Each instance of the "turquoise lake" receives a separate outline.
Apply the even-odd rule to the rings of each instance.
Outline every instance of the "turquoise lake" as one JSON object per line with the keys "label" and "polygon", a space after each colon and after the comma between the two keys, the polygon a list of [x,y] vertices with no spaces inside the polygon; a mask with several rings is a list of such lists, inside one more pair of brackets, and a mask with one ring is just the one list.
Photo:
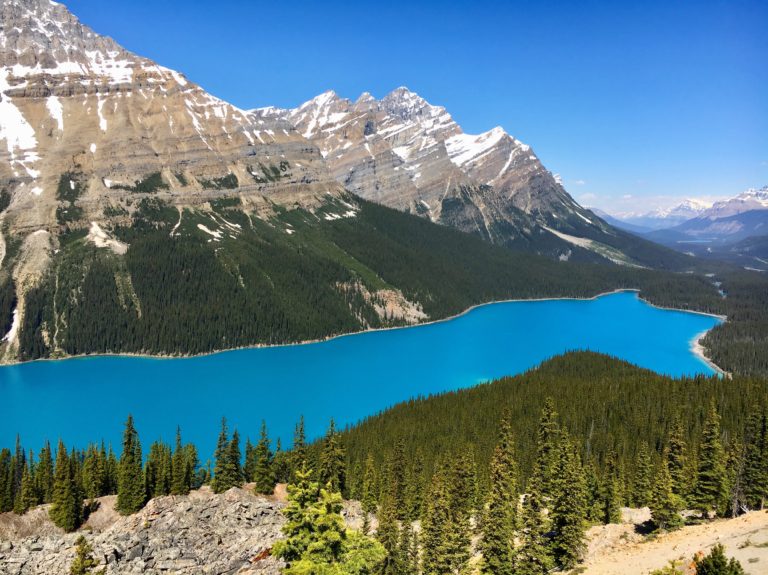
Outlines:
{"label": "turquoise lake", "polygon": [[486,380],[522,372],[553,356],[569,350],[592,350],[611,354],[661,373],[676,375],[710,374],[714,371],[690,351],[694,336],[717,325],[720,320],[710,316],[655,308],[640,300],[635,292],[622,292],[588,300],[559,300],[499,303],[483,306],[452,320],[416,327],[351,335],[319,343],[241,350],[185,359],[161,359],[126,357],[96,357],[36,362],[0,368],[0,446],[12,446],[18,432],[25,447],[38,449],[46,438],[84,447],[88,442],[104,439],[119,451],[122,426],[128,413],[133,413],[145,450],[153,439],[172,441],[178,423],[186,440],[196,442],[203,462],[213,451],[222,415],[245,437],[257,438],[261,420],[266,419],[271,435],[289,443],[296,422],[303,413],[310,438],[322,434],[331,416],[341,425],[352,423],[405,399],[470,386]]}

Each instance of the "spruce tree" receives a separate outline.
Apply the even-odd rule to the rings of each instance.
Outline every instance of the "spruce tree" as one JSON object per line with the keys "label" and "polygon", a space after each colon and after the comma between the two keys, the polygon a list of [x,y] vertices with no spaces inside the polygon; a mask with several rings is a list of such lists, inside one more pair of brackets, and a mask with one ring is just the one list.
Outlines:
{"label": "spruce tree", "polygon": [[31,453],[26,466],[25,466],[22,478],[20,497],[21,503],[20,507],[22,514],[36,506],[41,502],[35,478],[35,469]]}
{"label": "spruce tree", "polygon": [[653,471],[650,451],[647,443],[643,441],[640,444],[636,457],[634,471],[634,477],[631,498],[632,506],[639,507],[645,507],[650,505],[652,494],[652,477]]}
{"label": "spruce tree", "polygon": [[282,449],[281,439],[278,437],[276,441],[276,446],[273,461],[273,465],[274,479],[276,483],[287,483],[290,479],[291,468],[290,467],[290,454]]}
{"label": "spruce tree", "polygon": [[246,482],[252,482],[255,474],[256,456],[255,448],[248,437],[247,437],[245,448],[245,464],[243,469]]}
{"label": "spruce tree", "polygon": [[239,487],[242,485],[244,478],[242,466],[242,456],[240,448],[240,438],[239,433],[236,428],[232,433],[232,438],[229,443],[228,450],[229,466],[233,469],[235,485]]}
{"label": "spruce tree", "polygon": [[599,523],[603,521],[603,493],[602,486],[599,479],[594,461],[590,460],[584,467],[584,473],[586,482],[587,496],[587,518],[590,523]]}
{"label": "spruce tree", "polygon": [[752,509],[763,509],[768,495],[768,453],[766,453],[766,444],[768,440],[768,429],[766,429],[766,416],[756,404],[752,409],[748,420],[745,435],[744,475],[744,496],[746,505]]}
{"label": "spruce tree", "polygon": [[413,462],[408,471],[405,489],[406,520],[414,521],[421,517],[423,510],[423,501],[425,488],[424,465],[424,459],[421,451],[417,451]]}
{"label": "spruce tree", "polygon": [[61,439],[57,449],[53,494],[53,504],[49,512],[51,518],[54,524],[68,532],[74,531],[81,524],[83,511],[82,496],[78,488],[76,474],[76,457],[70,457]]}
{"label": "spruce tree", "polygon": [[364,514],[364,533],[367,533],[369,525],[369,515],[377,510],[377,501],[376,472],[373,457],[369,454],[366,459],[362,486],[361,505]]}
{"label": "spruce tree", "polygon": [[182,440],[180,427],[177,428],[175,443],[172,458],[172,476],[171,493],[175,495],[184,495],[189,493],[191,488],[192,479],[191,475],[192,471],[187,459],[187,451],[183,445]]}
{"label": "spruce tree", "polygon": [[451,572],[451,563],[446,547],[451,520],[451,513],[448,486],[444,471],[439,470],[432,476],[422,528],[422,566],[424,575],[446,575]]}
{"label": "spruce tree", "polygon": [[605,466],[605,473],[603,478],[602,493],[602,522],[606,524],[611,523],[619,523],[621,520],[621,506],[618,471],[616,467],[616,455],[614,451],[609,451]]}
{"label": "spruce tree", "polygon": [[556,488],[557,482],[556,477],[559,454],[558,449],[560,442],[560,433],[557,421],[558,417],[554,407],[554,400],[549,396],[545,401],[541,414],[537,433],[536,456],[531,482],[533,483],[544,503],[557,497]]}
{"label": "spruce tree", "polygon": [[317,483],[311,480],[312,474],[304,464],[302,469],[296,471],[296,483],[288,485],[288,502],[283,511],[286,521],[283,527],[285,538],[275,543],[272,549],[272,554],[284,560],[288,566],[282,571],[286,575],[309,575],[313,574],[342,575],[365,575],[374,573],[387,555],[381,545],[375,540],[346,529],[341,515],[342,501],[340,494],[321,489]]}
{"label": "spruce tree", "polygon": [[12,510],[14,501],[12,487],[12,458],[10,450],[3,447],[0,451],[0,513]]}
{"label": "spruce tree", "polygon": [[260,439],[255,449],[255,461],[253,473],[254,491],[258,494],[272,494],[274,491],[275,482],[273,466],[273,455],[270,448],[270,442],[265,421],[262,421]]}
{"label": "spruce tree", "polygon": [[699,449],[698,468],[695,496],[695,502],[699,510],[706,516],[723,506],[727,498],[727,479],[725,455],[720,438],[720,417],[714,402],[712,400],[703,430],[701,444]]}
{"label": "spruce tree", "polygon": [[50,443],[46,441],[45,445],[41,450],[38,459],[37,471],[35,477],[39,494],[43,503],[50,503],[53,498],[53,482],[54,468],[51,448]]}
{"label": "spruce tree", "polygon": [[346,486],[346,470],[345,453],[340,441],[339,435],[335,428],[335,424],[332,418],[322,445],[319,464],[320,464],[319,475],[320,483],[331,491],[336,492],[343,493]]}
{"label": "spruce tree", "polygon": [[542,516],[541,505],[538,494],[534,488],[525,497],[522,510],[522,528],[519,534],[520,544],[514,555],[514,575],[545,575],[554,567],[554,561],[548,543],[544,517]]}
{"label": "spruce tree", "polygon": [[679,497],[684,499],[688,495],[687,490],[689,480],[686,467],[687,465],[687,448],[684,436],[684,428],[681,416],[678,412],[672,425],[668,439],[668,466],[672,484],[673,492]]}
{"label": "spruce tree", "polygon": [[380,570],[381,575],[400,575],[404,570],[404,558],[401,553],[400,541],[401,537],[397,516],[398,515],[395,501],[391,493],[387,493],[382,498],[382,502],[379,508],[378,518],[379,522],[376,534],[376,538],[382,545],[386,553],[386,557]]}
{"label": "spruce tree", "polygon": [[483,556],[482,573],[489,575],[512,575],[515,522],[517,503],[517,467],[514,457],[514,447],[509,413],[505,412],[500,424],[499,440],[492,457],[490,467],[490,485],[483,526],[483,534],[480,546]]}
{"label": "spruce tree", "polygon": [[561,444],[559,461],[556,477],[559,484],[556,489],[557,496],[553,503],[551,511],[551,522],[553,533],[552,545],[554,557],[558,566],[563,569],[573,568],[582,558],[585,547],[585,538],[587,509],[586,486],[580,459],[576,448],[570,441],[565,432],[561,436]]}
{"label": "spruce tree", "polygon": [[221,493],[233,487],[238,487],[242,484],[240,475],[239,464],[239,446],[233,447],[228,435],[228,431],[226,419],[222,418],[221,428],[215,452],[215,461],[211,486],[215,493]]}
{"label": "spruce tree", "polygon": [[[76,556],[72,563],[69,571],[70,575],[96,575],[92,570],[97,566],[97,562],[93,557],[93,550],[91,546],[82,535],[76,540]],[[106,570],[100,570],[97,575],[103,575]]]}
{"label": "spruce tree", "polygon": [[305,465],[309,465],[307,458],[307,452],[305,431],[304,418],[302,415],[295,428],[290,460],[291,468],[291,473],[290,478],[291,482],[296,482],[296,472],[304,468]]}
{"label": "spruce tree", "polygon": [[721,506],[718,511],[732,517],[738,516],[742,511],[746,511],[749,507],[746,503],[746,487],[744,479],[745,455],[745,449],[743,443],[737,440],[732,440],[729,445],[726,458],[726,478],[728,499],[725,506]]}
{"label": "spruce tree", "polygon": [[653,494],[650,506],[652,519],[657,528],[661,530],[670,530],[678,528],[682,525],[682,519],[679,513],[682,506],[682,499],[674,492],[673,483],[669,469],[669,458],[668,451],[665,452],[659,465],[653,483]]}
{"label": "spruce tree", "polygon": [[712,549],[709,555],[699,558],[694,558],[695,575],[746,575],[741,565],[736,559],[732,558],[728,560],[725,555],[725,550],[722,544],[717,543]]}
{"label": "spruce tree", "polygon": [[129,415],[125,425],[122,446],[122,452],[118,464],[118,482],[117,499],[115,507],[120,514],[129,515],[138,511],[143,507],[146,501],[146,489],[142,465],[142,450],[137,431],[134,426],[133,418]]}

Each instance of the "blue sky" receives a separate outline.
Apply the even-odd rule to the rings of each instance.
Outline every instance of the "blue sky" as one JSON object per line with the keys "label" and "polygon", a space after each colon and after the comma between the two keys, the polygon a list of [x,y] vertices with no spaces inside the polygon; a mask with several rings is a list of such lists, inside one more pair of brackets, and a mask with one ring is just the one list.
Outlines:
{"label": "blue sky", "polygon": [[366,90],[378,97],[403,84],[435,104],[444,105],[467,132],[478,133],[499,125],[533,147],[548,169],[560,174],[568,191],[584,204],[621,210],[648,208],[671,202],[674,196],[728,196],[768,181],[768,1],[649,1],[423,2],[354,2],[227,0],[216,1],[136,0],[112,3],[101,0],[71,0],[66,4],[82,21],[134,51],[180,71],[212,93],[244,108],[268,105],[292,107],[328,89],[353,99]]}

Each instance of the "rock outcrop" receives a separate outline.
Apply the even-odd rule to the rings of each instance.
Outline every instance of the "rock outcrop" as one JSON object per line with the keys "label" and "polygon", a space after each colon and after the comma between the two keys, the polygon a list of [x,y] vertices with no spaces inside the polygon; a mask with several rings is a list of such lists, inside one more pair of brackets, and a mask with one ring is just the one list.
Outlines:
{"label": "rock outcrop", "polygon": [[[280,538],[284,519],[280,511],[283,503],[272,498],[256,497],[250,490],[234,488],[223,494],[215,495],[206,487],[185,496],[167,496],[154,499],[142,510],[133,516],[121,517],[113,512],[114,496],[101,499],[101,508],[93,514],[79,533],[64,534],[47,519],[47,506],[32,510],[22,517],[6,514],[0,518],[0,575],[56,575],[68,573],[75,551],[75,543],[80,534],[84,534],[94,550],[93,555],[109,575],[139,573],[153,575],[157,574],[200,575],[204,574],[277,575],[282,562],[270,556],[269,551],[273,543]],[[357,528],[361,522],[358,503],[347,503],[344,513],[349,524]]]}

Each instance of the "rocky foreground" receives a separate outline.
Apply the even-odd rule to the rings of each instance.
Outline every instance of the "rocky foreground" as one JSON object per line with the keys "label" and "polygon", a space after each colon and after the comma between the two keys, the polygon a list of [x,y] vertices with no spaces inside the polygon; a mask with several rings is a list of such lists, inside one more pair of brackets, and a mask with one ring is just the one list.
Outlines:
{"label": "rocky foreground", "polygon": [[[41,506],[20,517],[11,513],[0,514],[0,575],[67,575],[74,556],[76,539],[84,533],[106,574],[251,575],[278,575],[283,564],[268,553],[281,534],[285,488],[280,484],[273,498],[256,497],[248,487],[215,496],[207,486],[186,496],[170,496],[153,499],[141,512],[124,518],[114,511],[115,496],[101,498],[99,508],[78,533],[65,534],[48,520],[48,506]],[[643,523],[649,519],[649,510],[645,509],[623,509],[623,523],[592,527],[587,534],[587,555],[580,572],[591,575],[645,575],[675,559],[685,567],[696,553],[707,553],[715,543],[725,544],[727,555],[738,558],[748,575],[768,574],[768,512],[753,512],[736,519],[715,521],[687,527],[674,532],[649,538],[641,533]],[[363,524],[358,502],[346,502],[343,513],[349,527],[359,529]]]}
{"label": "rocky foreground", "polygon": [[[94,556],[106,570],[106,574],[206,574],[270,575],[279,573],[280,562],[269,555],[269,549],[280,536],[284,519],[280,511],[284,504],[277,498],[256,497],[247,489],[233,489],[221,495],[215,495],[206,487],[185,496],[167,496],[154,499],[140,512],[126,518],[114,513],[114,497],[101,498],[100,507],[78,533],[66,534],[51,524],[47,517],[47,506],[40,507],[21,517],[6,514],[0,515],[0,575],[60,575],[68,573],[75,554],[75,543],[80,534],[84,534],[94,550]],[[356,508],[353,504],[344,510],[350,525],[360,523]]]}

